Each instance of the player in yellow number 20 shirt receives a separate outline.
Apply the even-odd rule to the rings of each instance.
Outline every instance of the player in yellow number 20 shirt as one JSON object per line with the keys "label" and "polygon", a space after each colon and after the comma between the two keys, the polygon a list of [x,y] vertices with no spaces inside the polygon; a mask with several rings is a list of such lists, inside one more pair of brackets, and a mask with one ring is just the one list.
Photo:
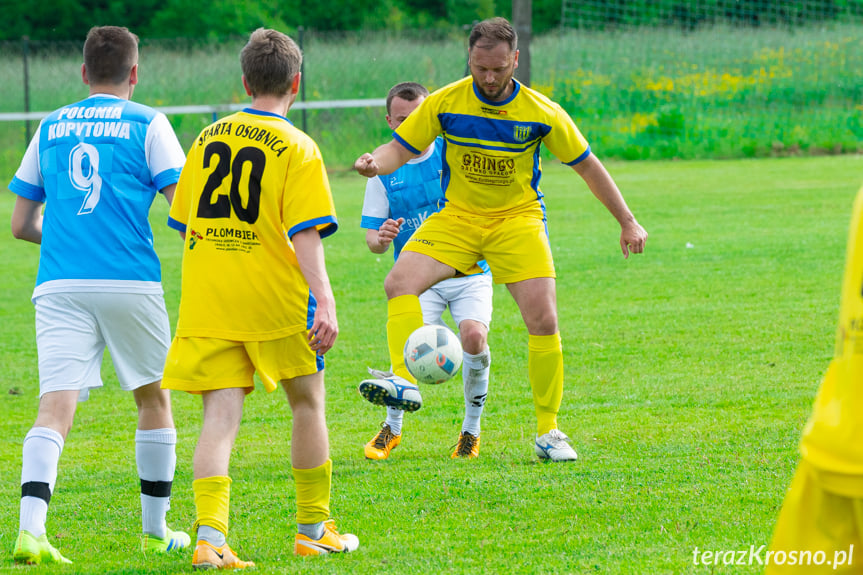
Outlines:
{"label": "player in yellow number 20 shirt", "polygon": [[281,382],[292,408],[291,459],[296,494],[298,531],[293,551],[303,556],[356,550],[358,537],[338,534],[329,518],[331,468],[324,404],[323,354],[333,346],[338,332],[334,299],[326,270],[321,239],[336,231],[337,221],[325,168],[317,145],[284,117],[297,95],[302,55],[293,40],[274,30],[257,29],[241,52],[243,82],[253,105],[206,128],[193,144],[178,183],[168,223],[185,235],[179,321],[168,356],[162,386],[202,394],[204,420],[194,459],[197,544],[193,559],[194,568],[242,569],[254,564],[240,560],[226,544],[231,482],[228,472],[231,450],[241,421],[244,396],[253,390],[255,371],[269,392]]}

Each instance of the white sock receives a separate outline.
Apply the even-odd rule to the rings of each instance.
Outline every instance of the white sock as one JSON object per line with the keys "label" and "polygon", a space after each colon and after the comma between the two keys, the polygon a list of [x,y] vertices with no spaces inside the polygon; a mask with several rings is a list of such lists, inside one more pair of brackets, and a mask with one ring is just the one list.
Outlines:
{"label": "white sock", "polygon": [[[20,504],[19,529],[28,531],[36,537],[44,535],[49,501],[56,482],[58,462],[64,446],[64,439],[59,433],[49,428],[41,427],[32,427],[25,437],[22,450],[22,472],[21,476],[22,494]],[[25,492],[38,495],[24,495]],[[47,484],[47,492],[43,491]]]}
{"label": "white sock", "polygon": [[481,353],[475,355],[464,352],[462,369],[464,386],[465,410],[465,416],[461,432],[466,432],[478,437],[481,430],[480,421],[488,391],[490,367],[490,351],[487,349]]}
{"label": "white sock", "polygon": [[402,431],[402,424],[405,411],[388,406],[386,409],[387,411],[387,416],[385,422],[390,428],[394,435],[400,435]]}
{"label": "white sock", "polygon": [[197,541],[206,541],[215,547],[220,548],[226,544],[226,535],[217,529],[207,525],[199,525],[197,532]]}
{"label": "white sock", "polygon": [[167,533],[166,515],[170,505],[170,492],[175,471],[176,461],[175,445],[176,441],[176,432],[173,428],[136,430],[136,458],[138,473],[141,483],[142,527],[143,532],[159,538],[165,538]]}
{"label": "white sock", "polygon": [[324,522],[320,522],[312,524],[298,524],[298,532],[308,537],[313,540],[319,540],[324,534]]}

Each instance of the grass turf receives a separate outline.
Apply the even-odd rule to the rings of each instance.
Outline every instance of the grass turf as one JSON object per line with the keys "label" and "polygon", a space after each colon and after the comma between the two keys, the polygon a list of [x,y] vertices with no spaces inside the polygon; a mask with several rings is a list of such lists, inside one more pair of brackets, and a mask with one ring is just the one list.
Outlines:
{"label": "grass turf", "polygon": [[[548,163],[543,183],[558,274],[558,303],[566,366],[566,386],[559,425],[572,437],[580,458],[575,464],[541,464],[533,454],[534,418],[526,376],[526,332],[506,288],[496,287],[491,333],[492,373],[478,461],[450,461],[463,412],[460,380],[424,389],[424,409],[406,417],[403,442],[386,462],[366,462],[361,449],[385,415],[355,392],[366,366],[386,367],[384,278],[392,256],[368,253],[359,224],[364,182],[354,174],[336,173],[331,177],[342,229],[324,242],[340,317],[341,337],[327,357],[328,419],[334,468],[332,510],[340,528],[361,537],[358,553],[305,561],[292,556],[295,505],[289,460],[289,409],[281,392],[251,394],[232,461],[233,483],[230,544],[265,573],[659,573],[761,572],[760,566],[694,566],[693,549],[728,551],[766,544],[797,458],[796,443],[816,388],[831,356],[850,207],[862,179],[863,158],[843,157],[715,162],[637,162],[609,165],[637,217],[650,233],[646,254],[623,260],[617,245],[618,226],[570,169]],[[144,556],[138,551],[139,508],[134,456],[135,411],[131,397],[119,391],[109,361],[102,372],[107,386],[80,407],[63,455],[48,522],[50,539],[75,565],[49,568],[58,573],[170,573],[191,571],[189,552],[167,557]],[[4,331],[0,344],[0,572],[19,572],[10,559],[17,528],[21,442],[36,413],[38,387],[31,293],[39,248],[0,235],[3,272],[0,294]],[[169,523],[188,530],[194,518],[190,462],[200,424],[200,399],[175,392],[174,410],[178,433],[178,465]],[[152,219],[163,266],[168,308],[175,322],[179,291],[180,240],[163,225],[168,207],[158,201]],[[8,222],[15,197],[0,193],[0,222]]]}

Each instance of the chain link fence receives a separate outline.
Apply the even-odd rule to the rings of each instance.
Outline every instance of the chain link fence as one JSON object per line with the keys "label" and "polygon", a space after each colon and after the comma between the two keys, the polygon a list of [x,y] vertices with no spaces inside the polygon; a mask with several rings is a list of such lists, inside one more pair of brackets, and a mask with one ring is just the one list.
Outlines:
{"label": "chain link fence", "polygon": [[[690,24],[659,18],[655,25],[586,28],[563,12],[560,30],[533,38],[531,49],[532,86],[562,104],[578,123],[600,157],[625,159],[753,157],[784,154],[861,153],[863,146],[863,26],[853,22],[835,22],[793,27],[779,25],[735,26],[726,22]],[[301,101],[382,99],[393,84],[406,80],[419,81],[433,90],[465,76],[468,25],[446,33],[378,32],[325,33],[302,31],[294,36],[304,49],[304,65]],[[242,87],[239,53],[247,38],[228,37],[206,42],[142,39],[139,78],[133,99],[155,107],[194,105],[240,105],[249,101]],[[87,90],[81,81],[81,46],[76,43],[19,42],[0,42],[0,113],[46,112],[86,97]],[[293,110],[288,117],[317,140],[331,169],[345,169],[359,155],[390,138],[382,107]],[[39,120],[0,122],[0,175],[11,176]],[[172,114],[168,115],[183,144],[186,148],[214,114]]]}

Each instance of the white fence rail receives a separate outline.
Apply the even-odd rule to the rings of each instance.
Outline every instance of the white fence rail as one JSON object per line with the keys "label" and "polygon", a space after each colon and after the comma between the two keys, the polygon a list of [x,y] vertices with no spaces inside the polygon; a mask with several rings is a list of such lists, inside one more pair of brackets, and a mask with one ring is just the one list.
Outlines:
{"label": "white fence rail", "polygon": [[[314,101],[294,102],[290,111],[328,109],[376,107],[383,107],[387,104],[385,99],[357,99],[351,100]],[[244,103],[212,105],[153,107],[157,110],[166,114],[214,114],[239,111],[249,106],[249,102]],[[50,114],[50,111],[42,112],[0,113],[0,121],[17,121],[40,120]]]}

